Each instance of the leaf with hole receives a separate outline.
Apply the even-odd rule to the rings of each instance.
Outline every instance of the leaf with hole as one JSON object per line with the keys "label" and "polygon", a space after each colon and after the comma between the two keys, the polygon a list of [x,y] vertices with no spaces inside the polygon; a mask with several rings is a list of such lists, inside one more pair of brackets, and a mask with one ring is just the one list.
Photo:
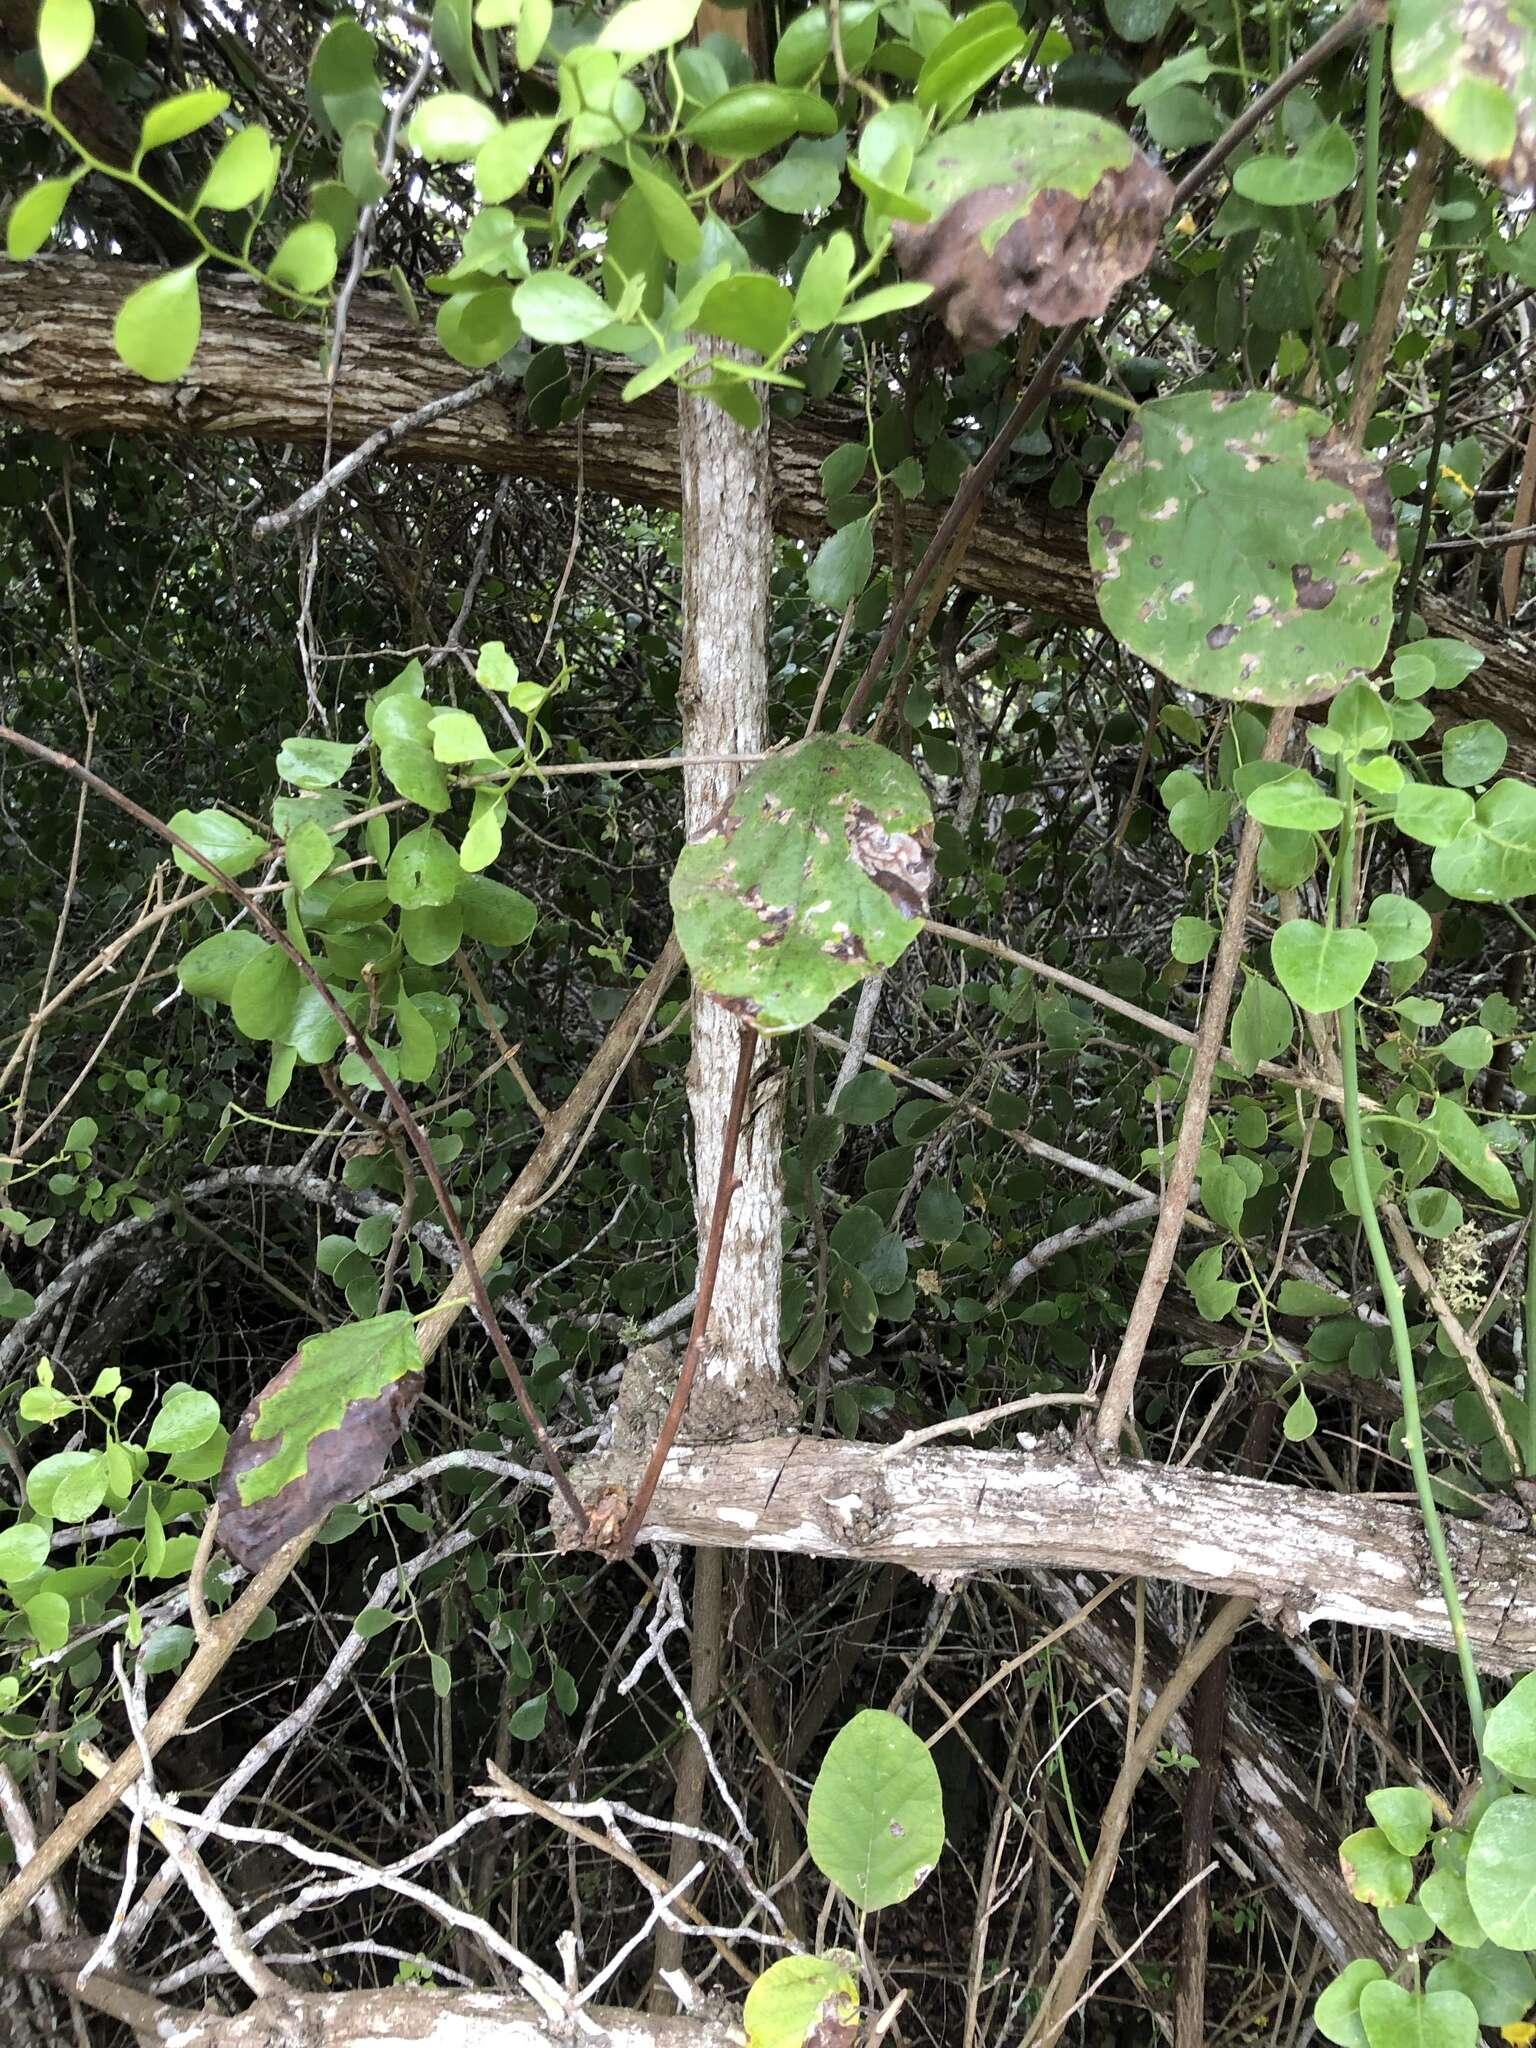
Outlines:
{"label": "leaf with hole", "polygon": [[933,818],[928,799],[910,766],[861,735],[839,733],[819,736],[754,768],[702,835],[682,851],[670,888],[679,939],[697,987],[768,1034],[791,1030],[817,1017],[845,988],[895,962],[919,934],[933,879]]}
{"label": "leaf with hole", "polygon": [[1320,412],[1266,395],[1197,391],[1145,403],[1101,477],[1090,504],[1089,548],[1103,621],[1124,646],[1184,686],[1231,701],[1278,706],[1321,702],[1379,663],[1390,635],[1397,551],[1392,503],[1380,465],[1351,449]]}
{"label": "leaf with hole", "polygon": [[748,2048],[852,2048],[859,2034],[859,1997],[855,1958],[836,1950],[828,1955],[788,1955],[777,1960],[758,1977],[747,1993],[742,2016]]}
{"label": "leaf with hole", "polygon": [[1396,89],[1410,104],[1422,110],[1453,147],[1482,168],[1513,198],[1529,200],[1536,189],[1536,21],[1526,0],[1397,0],[1392,39],[1392,69]]}
{"label": "leaf with hole", "polygon": [[909,1897],[930,1873],[944,1847],[943,1800],[937,1771],[927,1745],[897,1716],[877,1709],[857,1713],[832,1741],[813,1787],[807,1813],[807,1847],[819,1871],[837,1885],[861,1912],[876,1910]]}

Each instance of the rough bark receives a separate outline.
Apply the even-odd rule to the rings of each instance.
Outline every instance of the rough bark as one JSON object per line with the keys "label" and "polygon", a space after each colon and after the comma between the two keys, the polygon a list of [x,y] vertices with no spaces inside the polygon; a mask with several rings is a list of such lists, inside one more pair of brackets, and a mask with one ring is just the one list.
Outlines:
{"label": "rough bark", "polygon": [[[319,330],[268,307],[255,287],[236,282],[203,282],[203,337],[191,373],[179,385],[148,385],[120,364],[111,345],[112,321],[123,296],[153,273],[141,267],[60,257],[0,267],[0,416],[66,436],[93,432],[186,433],[318,447],[326,435]],[[1058,512],[1038,492],[993,497],[973,531],[957,580],[985,595],[1077,623],[1098,624],[1081,510]],[[412,329],[392,297],[363,293],[354,301],[348,328],[348,372],[335,395],[336,452],[473,380],[443,354],[429,328]],[[681,499],[678,405],[666,387],[626,407],[616,377],[602,380],[582,418],[585,487],[623,499],[675,508]],[[577,480],[577,429],[542,432],[528,426],[515,390],[404,435],[386,459],[478,466],[566,488]],[[1536,771],[1536,642],[1434,596],[1419,605],[1431,632],[1458,634],[1483,651],[1485,664],[1447,702],[1455,719],[1489,718],[1510,735],[1512,767]],[[867,432],[861,410],[817,403],[775,428],[768,458],[772,525],[783,534],[820,539],[827,532],[818,465],[832,449]],[[919,545],[937,523],[932,507],[907,506],[908,533]]]}
{"label": "rough bark", "polygon": [[[678,1447],[668,1461],[647,1520],[646,1539],[902,1564],[924,1576],[1042,1566],[1143,1576],[1256,1599],[1261,1619],[1290,1633],[1332,1620],[1449,1650],[1452,1640],[1415,1508],[1367,1496],[1341,1496],[1259,1481],[1133,1463],[1102,1471],[1091,1460],[1043,1451],[980,1451],[928,1445],[908,1451],[804,1438]],[[1485,1669],[1513,1674],[1536,1666],[1536,1541],[1483,1523],[1452,1521],[1447,1528],[1476,1660]],[[578,1466],[579,1484],[634,1484],[636,1459],[609,1453]]]}
{"label": "rough bark", "polygon": [[[771,494],[766,427],[750,433],[705,400],[678,399],[684,544],[682,673],[679,697],[684,753],[710,755],[758,752],[768,745],[767,637],[772,546]],[[757,1435],[785,1421],[780,1375],[779,1303],[783,1200],[780,1165],[784,1103],[783,1074],[765,1040],[736,1159],[737,1188],[730,1207],[712,1309],[684,1431],[690,1438]],[[721,1148],[743,1026],[735,1016],[695,993],[688,1084],[694,1151],[696,1215],[701,1246],[707,1234],[720,1170]],[[685,830],[691,839],[707,828],[740,779],[740,767],[708,764],[685,771]]]}
{"label": "rough bark", "polygon": [[[1337,1842],[1348,1830],[1345,1817],[1322,1814],[1282,1735],[1235,1686],[1229,1685],[1217,1804],[1219,1819],[1236,1843],[1217,1837],[1215,1848],[1246,1878],[1254,1865],[1276,1883],[1284,1897],[1338,1966],[1360,1956],[1374,1956],[1390,1970],[1399,1956],[1372,1911],[1358,1904],[1342,1881],[1337,1858]],[[1133,1668],[1133,1622],[1123,1607],[1110,1602],[1076,1624],[1065,1645],[1118,1693],[1110,1708],[1123,1722],[1123,1704]],[[1173,1669],[1178,1657],[1165,1632],[1150,1617],[1146,1623],[1142,1705],[1149,1709]],[[1078,1614],[1084,1590],[1053,1574],[1040,1575],[1041,1597],[1063,1620]],[[1188,1713],[1180,1711],[1171,1727],[1172,1738],[1184,1749],[1194,1749]],[[1213,1760],[1196,1750],[1204,1775]]]}

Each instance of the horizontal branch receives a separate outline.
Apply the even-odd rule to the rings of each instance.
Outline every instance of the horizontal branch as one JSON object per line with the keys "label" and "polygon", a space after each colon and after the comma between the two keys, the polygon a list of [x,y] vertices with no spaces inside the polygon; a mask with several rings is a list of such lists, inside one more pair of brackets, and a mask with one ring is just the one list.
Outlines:
{"label": "horizontal branch", "polygon": [[[935,1445],[908,1451],[800,1437],[675,1448],[656,1493],[643,1540],[897,1563],[926,1577],[1043,1566],[1150,1577],[1257,1600],[1261,1619],[1292,1634],[1330,1620],[1449,1650],[1452,1640],[1415,1508],[1364,1495],[1342,1497],[1273,1483],[1130,1462],[1102,1471],[1089,1459],[1044,1452],[979,1451]],[[1476,1660],[1492,1672],[1522,1672],[1536,1666],[1536,1542],[1482,1523],[1452,1521],[1447,1528]],[[634,1485],[640,1461],[609,1452],[575,1467],[576,1484],[588,1499],[600,1484]]]}
{"label": "horizontal branch", "polygon": [[[326,399],[319,329],[267,308],[254,285],[204,278],[202,339],[191,372],[177,385],[149,385],[119,362],[112,343],[112,321],[124,296],[154,272],[126,264],[57,256],[0,268],[0,415],[64,436],[100,432],[224,436],[318,448],[326,439]],[[992,499],[973,530],[957,580],[989,597],[1079,623],[1098,624],[1082,509],[1058,511],[1038,491]],[[358,294],[349,315],[346,368],[335,395],[333,447],[339,453],[466,389],[465,373],[446,356],[429,329],[411,327],[391,293]],[[541,431],[528,424],[518,392],[509,390],[415,424],[390,442],[384,459],[472,466],[564,487],[574,486],[578,468],[577,427]],[[582,416],[580,456],[587,490],[674,509],[680,500],[676,397],[666,386],[626,407],[617,376],[600,380]],[[1432,632],[1460,635],[1482,650],[1486,662],[1452,698],[1457,718],[1489,717],[1507,730],[1514,767],[1536,769],[1536,700],[1527,681],[1536,668],[1536,643],[1428,596],[1419,607]],[[771,442],[775,525],[782,533],[819,540],[827,531],[819,465],[833,449],[868,432],[862,410],[822,402],[773,427]],[[915,502],[904,509],[909,540],[921,544],[938,524],[935,510]]]}

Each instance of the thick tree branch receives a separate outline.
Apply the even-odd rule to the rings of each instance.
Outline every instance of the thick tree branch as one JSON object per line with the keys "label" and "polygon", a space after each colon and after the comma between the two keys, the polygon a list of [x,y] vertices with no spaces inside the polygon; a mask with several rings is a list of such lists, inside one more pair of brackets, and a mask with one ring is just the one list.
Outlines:
{"label": "thick tree branch", "polygon": [[[900,1564],[923,1575],[1049,1566],[1157,1578],[1257,1600],[1259,1619],[1293,1633],[1329,1619],[1449,1650],[1452,1639],[1415,1508],[1371,1496],[1340,1497],[1286,1485],[1129,1463],[1102,1471],[1088,1457],[924,1446],[909,1452],[804,1437],[675,1447],[658,1486],[646,1525],[645,1539]],[[1536,1542],[1485,1524],[1455,1521],[1447,1526],[1476,1660],[1490,1671],[1521,1672],[1536,1664]],[[635,1457],[611,1452],[579,1463],[574,1474],[584,1491],[597,1482],[632,1486],[638,1473]]]}
{"label": "thick tree branch", "polygon": [[[64,436],[100,432],[224,436],[315,448],[326,441],[326,407],[319,330],[266,308],[256,288],[205,279],[202,340],[189,378],[174,386],[149,385],[122,366],[112,346],[112,322],[122,298],[154,272],[125,264],[55,256],[17,267],[0,262],[0,417]],[[972,533],[956,580],[993,598],[1080,623],[1098,624],[1082,511],[1060,512],[1034,492],[989,500]],[[411,329],[392,296],[358,294],[349,316],[347,373],[335,393],[334,448],[347,449],[466,383],[428,329]],[[626,408],[616,378],[601,381],[581,420],[586,488],[622,499],[675,508],[681,503],[676,395],[667,386]],[[387,459],[476,466],[560,487],[574,487],[577,470],[577,427],[541,432],[526,425],[516,393],[498,394],[416,428],[391,445]],[[1419,604],[1431,632],[1461,635],[1484,652],[1485,664],[1449,700],[1457,719],[1488,717],[1508,731],[1514,768],[1536,771],[1536,698],[1529,689],[1536,643],[1428,595]],[[835,447],[866,432],[862,411],[815,403],[771,435],[774,525],[781,533],[820,540],[827,531],[818,466]],[[934,509],[915,503],[905,508],[909,535],[923,544],[939,522]]]}

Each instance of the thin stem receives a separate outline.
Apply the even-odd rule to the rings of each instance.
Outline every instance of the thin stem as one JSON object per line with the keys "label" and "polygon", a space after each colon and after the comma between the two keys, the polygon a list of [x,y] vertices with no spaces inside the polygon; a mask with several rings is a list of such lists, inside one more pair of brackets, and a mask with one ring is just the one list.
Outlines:
{"label": "thin stem", "polygon": [[1526,1473],[1536,1472],[1536,1178],[1532,1178],[1530,1215],[1527,1227],[1525,1294],[1523,1305],[1523,1409],[1521,1429],[1522,1465]]}
{"label": "thin stem", "polygon": [[723,1138],[718,1179],[690,1334],[672,1399],[662,1423],[655,1446],[614,1545],[615,1555],[624,1556],[632,1552],[689,1400],[716,1287],[726,1224],[738,1183],[735,1172],[737,1153],[757,1036],[752,1026],[742,1023],[736,1070]]}
{"label": "thin stem", "polygon": [[1378,185],[1380,165],[1380,139],[1386,30],[1379,27],[1371,30],[1368,42],[1368,65],[1365,112],[1358,325],[1362,350],[1374,319],[1380,260],[1378,211]]}
{"label": "thin stem", "polygon": [[[1339,1011],[1339,1053],[1347,1150],[1354,1193],[1391,1333],[1404,1419],[1403,1439],[1412,1471],[1419,1506],[1449,1620],[1474,1737],[1480,1754],[1483,1746],[1484,1710],[1479,1678],[1425,1452],[1418,1388],[1404,1299],[1378,1217],[1367,1168],[1359,1094],[1356,1003],[1352,997]],[[1340,762],[1337,790],[1345,811],[1339,841],[1341,923],[1348,920],[1353,899],[1355,848],[1353,778],[1346,763]]]}

